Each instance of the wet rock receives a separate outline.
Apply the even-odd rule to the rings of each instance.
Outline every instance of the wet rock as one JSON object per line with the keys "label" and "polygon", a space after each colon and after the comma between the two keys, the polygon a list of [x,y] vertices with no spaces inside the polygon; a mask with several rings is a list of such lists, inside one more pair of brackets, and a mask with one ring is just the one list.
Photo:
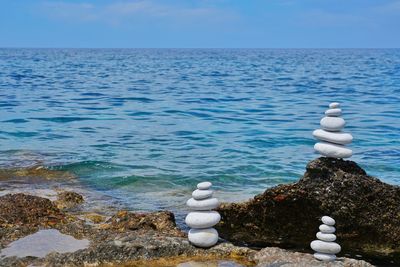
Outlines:
{"label": "wet rock", "polygon": [[27,226],[51,226],[56,224],[65,219],[65,215],[48,199],[19,193],[20,194],[9,194],[0,197],[0,227],[20,225]]}
{"label": "wet rock", "polygon": [[373,177],[367,175],[365,171],[354,162],[322,157],[310,162],[303,177],[296,183],[276,186],[255,197],[250,201],[239,204],[223,204],[219,209],[222,219],[217,228],[223,238],[237,243],[258,246],[277,246],[285,248],[295,248],[301,250],[308,248],[309,244],[315,237],[315,233],[318,229],[319,219],[325,214],[330,214],[336,219],[337,236],[342,248],[343,253],[353,255],[359,254],[367,258],[379,259],[385,262],[391,262],[400,263],[400,187],[386,184]]}
{"label": "wet rock", "polygon": [[297,267],[321,266],[338,267],[367,267],[374,266],[367,262],[360,260],[351,259],[347,258],[339,258],[334,262],[330,262],[329,265],[323,263],[313,258],[314,257],[310,254],[289,251],[282,249],[274,247],[265,248],[255,254],[254,259],[257,263],[257,266],[274,266]]}
{"label": "wet rock", "polygon": [[60,209],[70,209],[74,208],[78,206],[84,202],[84,200],[83,196],[75,192],[69,191],[63,191],[58,194],[57,199],[55,202],[56,206]]}
{"label": "wet rock", "polygon": [[0,169],[0,181],[3,180],[21,179],[26,180],[53,180],[57,179],[60,180],[73,179],[76,177],[72,173],[65,171],[48,169],[48,168],[38,165],[40,166],[35,166],[23,168],[16,168]]}
{"label": "wet rock", "polygon": [[174,215],[172,212],[166,211],[162,211],[150,213],[134,213],[126,211],[120,211],[115,215],[110,218],[104,228],[115,229],[119,231],[124,231],[128,230],[135,231],[143,231],[154,230],[166,234],[173,236],[184,236],[184,233],[179,230],[176,225]]}

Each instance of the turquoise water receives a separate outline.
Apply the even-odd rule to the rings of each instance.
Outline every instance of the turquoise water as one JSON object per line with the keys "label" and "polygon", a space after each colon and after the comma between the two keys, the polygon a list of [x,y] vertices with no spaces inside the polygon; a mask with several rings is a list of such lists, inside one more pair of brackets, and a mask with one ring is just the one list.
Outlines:
{"label": "turquoise water", "polygon": [[319,121],[330,102],[341,101],[347,126],[345,130],[352,133],[354,137],[352,158],[370,173],[391,184],[400,184],[400,50],[315,50],[149,49],[111,49],[107,50],[75,49],[0,49],[0,168],[41,164],[53,169],[72,171],[85,186],[117,198],[130,208],[147,210],[167,208],[180,209],[198,181],[209,180],[213,182],[222,201],[243,200],[276,184],[295,181],[303,174],[307,162],[317,157],[313,150],[314,141],[311,132],[319,127]]}

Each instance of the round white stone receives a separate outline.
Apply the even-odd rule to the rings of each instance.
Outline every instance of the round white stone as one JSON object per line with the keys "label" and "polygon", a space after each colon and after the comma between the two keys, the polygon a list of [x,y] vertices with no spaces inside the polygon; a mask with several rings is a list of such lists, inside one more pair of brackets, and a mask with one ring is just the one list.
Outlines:
{"label": "round white stone", "polygon": [[220,221],[221,217],[219,213],[215,211],[193,211],[195,212],[191,212],[185,217],[185,222],[189,227],[198,229],[201,228],[208,228],[212,227],[218,223]]}
{"label": "round white stone", "polygon": [[186,203],[189,208],[193,210],[201,210],[199,211],[206,210],[211,210],[217,208],[219,204],[219,202],[217,198],[212,198],[201,200],[195,200],[194,198],[190,198]]}
{"label": "round white stone", "polygon": [[329,108],[333,109],[334,108],[339,108],[340,106],[341,105],[337,102],[334,102],[329,104]]}
{"label": "round white stone", "polygon": [[338,244],[334,242],[328,242],[317,240],[313,240],[310,245],[313,250],[320,253],[335,254],[339,253],[341,250],[341,246]]}
{"label": "round white stone", "polygon": [[338,108],[332,108],[334,109],[329,109],[325,111],[325,114],[326,116],[337,117],[342,115],[342,110]]}
{"label": "round white stone", "polygon": [[322,233],[323,232],[318,232],[316,235],[316,237],[320,240],[324,241],[331,242],[336,240],[336,235],[332,234]]}
{"label": "round white stone", "polygon": [[352,150],[345,147],[341,145],[328,143],[324,142],[319,142],[314,145],[314,149],[318,152],[324,156],[328,157],[337,158],[348,158],[352,156]]}
{"label": "round white stone", "polygon": [[343,129],[345,125],[345,121],[343,118],[337,117],[325,117],[321,119],[320,124],[323,129],[329,131],[339,131]]}
{"label": "round white stone", "polygon": [[342,145],[351,143],[353,139],[352,135],[348,133],[338,132],[331,132],[320,129],[318,129],[313,132],[313,136],[318,139],[324,141],[331,142],[337,144],[342,144]]}
{"label": "round white stone", "polygon": [[218,232],[213,228],[209,228],[205,229],[190,229],[188,234],[188,238],[191,243],[196,246],[205,248],[210,247],[214,245],[218,242]]}
{"label": "round white stone", "polygon": [[335,225],[335,220],[332,218],[328,216],[323,216],[321,219],[322,222],[327,225],[331,226]]}
{"label": "round white stone", "polygon": [[319,227],[319,229],[322,233],[327,234],[332,234],[336,231],[335,227],[323,224],[322,223]]}
{"label": "round white stone", "polygon": [[210,182],[202,182],[197,184],[197,188],[201,190],[205,190],[209,189],[212,185],[212,183]]}
{"label": "round white stone", "polygon": [[195,189],[197,190],[193,191],[192,196],[194,199],[199,200],[208,198],[212,197],[213,193],[213,191],[211,190],[203,190]]}
{"label": "round white stone", "polygon": [[315,258],[319,260],[327,262],[334,261],[336,260],[336,255],[323,253],[314,253],[314,258]]}

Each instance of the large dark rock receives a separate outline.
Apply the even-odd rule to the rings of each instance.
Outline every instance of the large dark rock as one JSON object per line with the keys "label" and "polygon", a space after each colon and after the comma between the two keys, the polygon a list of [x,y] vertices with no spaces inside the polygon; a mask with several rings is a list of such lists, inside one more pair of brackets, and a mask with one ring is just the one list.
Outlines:
{"label": "large dark rock", "polygon": [[232,242],[258,246],[277,246],[287,248],[295,248],[300,250],[309,249],[310,242],[315,239],[321,216],[329,215],[336,219],[338,242],[342,247],[342,254],[360,254],[368,258],[378,258],[385,261],[392,261],[400,263],[400,187],[386,184],[373,177],[367,175],[365,171],[354,162],[321,157],[310,162],[303,177],[296,183],[276,186],[255,197],[250,201],[239,204],[223,204],[218,210],[221,214],[223,220],[217,226],[220,236]]}

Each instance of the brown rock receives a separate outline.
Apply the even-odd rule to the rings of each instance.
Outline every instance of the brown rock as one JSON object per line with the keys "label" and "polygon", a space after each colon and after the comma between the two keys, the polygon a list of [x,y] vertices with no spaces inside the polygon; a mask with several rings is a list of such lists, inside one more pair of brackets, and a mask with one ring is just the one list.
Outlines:
{"label": "brown rock", "polygon": [[162,211],[150,213],[133,213],[126,211],[120,211],[115,215],[109,219],[108,223],[111,228],[121,231],[129,230],[133,231],[154,230],[158,231],[162,233],[167,233],[173,236],[184,236],[184,233],[179,230],[176,225],[174,215],[172,212],[166,211]]}
{"label": "brown rock", "polygon": [[64,220],[65,216],[49,199],[18,193],[20,194],[9,194],[0,197],[0,226],[7,226],[19,225],[28,226],[49,226],[54,225]]}
{"label": "brown rock", "polygon": [[218,210],[221,214],[223,220],[217,226],[220,236],[233,242],[258,246],[277,246],[286,248],[309,249],[309,244],[314,239],[320,223],[320,218],[324,215],[331,215],[336,221],[338,242],[342,247],[342,253],[360,254],[367,258],[377,258],[384,261],[392,261],[400,263],[400,187],[386,184],[373,177],[368,176],[355,162],[322,157],[308,163],[305,175],[296,183],[276,186],[255,197],[250,201],[239,204],[223,204]]}
{"label": "brown rock", "polygon": [[75,192],[68,191],[64,191],[60,193],[59,193],[55,202],[55,203],[59,209],[70,209],[75,207],[83,203],[85,201],[84,200],[83,196]]}

